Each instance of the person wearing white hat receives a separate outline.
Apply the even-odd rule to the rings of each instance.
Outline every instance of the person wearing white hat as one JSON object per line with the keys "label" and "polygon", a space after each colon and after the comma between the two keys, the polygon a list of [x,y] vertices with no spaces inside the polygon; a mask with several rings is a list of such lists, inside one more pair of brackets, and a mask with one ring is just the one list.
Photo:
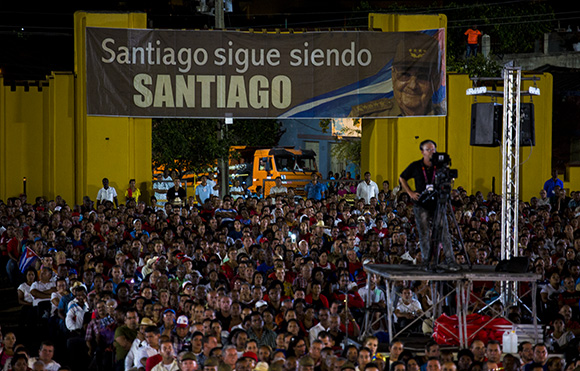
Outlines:
{"label": "person wearing white hat", "polygon": [[187,350],[187,346],[191,346],[191,335],[188,317],[185,315],[181,315],[177,318],[176,323],[175,331],[171,336],[174,346],[176,352],[179,353],[185,350]]}
{"label": "person wearing white hat", "polygon": [[264,362],[258,362],[255,367],[254,370],[255,371],[268,371],[269,367],[268,363]]}
{"label": "person wearing white hat", "polygon": [[72,332],[78,331],[82,330],[83,326],[84,315],[89,312],[89,306],[87,302],[87,289],[84,283],[76,286],[73,290],[75,297],[68,305],[65,323],[68,330]]}

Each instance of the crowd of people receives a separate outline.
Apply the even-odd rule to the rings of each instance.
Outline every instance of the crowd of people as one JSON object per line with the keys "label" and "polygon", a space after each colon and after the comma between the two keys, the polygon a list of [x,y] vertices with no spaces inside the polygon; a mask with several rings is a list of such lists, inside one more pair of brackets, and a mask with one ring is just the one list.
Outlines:
{"label": "crowd of people", "polygon": [[[539,274],[538,316],[547,329],[544,343],[519,343],[519,353],[502,354],[500,343],[473,341],[468,349],[451,351],[430,340],[421,352],[405,349],[405,338],[390,339],[384,317],[387,305],[394,309],[396,327],[427,336],[434,330],[428,321],[415,321],[433,305],[428,282],[401,282],[395,295],[387,303],[384,278],[366,273],[365,264],[407,264],[411,269],[423,263],[411,198],[407,192],[384,181],[379,189],[368,172],[348,200],[338,192],[348,187],[337,178],[316,188],[307,198],[278,181],[269,195],[238,194],[219,196],[204,182],[196,196],[183,196],[177,179],[171,201],[160,207],[155,197],[145,201],[132,182],[123,203],[105,179],[94,203],[88,195],[79,206],[58,197],[51,201],[37,196],[33,203],[23,195],[0,202],[0,245],[3,280],[15,289],[20,307],[18,324],[4,324],[0,355],[1,370],[68,370],[341,371],[456,371],[481,370],[570,371],[578,366],[580,248],[579,212],[580,191],[568,197],[558,185],[519,205],[519,255],[528,257],[530,270]],[[501,196],[491,193],[470,195],[461,186],[450,190],[451,205],[459,228],[449,228],[456,262],[491,265],[500,261],[501,230],[500,226]],[[473,294],[500,312],[496,283],[483,283]],[[516,323],[530,320],[521,307],[505,309],[505,316]],[[364,326],[366,313],[377,316],[369,329]],[[470,311],[481,309],[474,303]]]}

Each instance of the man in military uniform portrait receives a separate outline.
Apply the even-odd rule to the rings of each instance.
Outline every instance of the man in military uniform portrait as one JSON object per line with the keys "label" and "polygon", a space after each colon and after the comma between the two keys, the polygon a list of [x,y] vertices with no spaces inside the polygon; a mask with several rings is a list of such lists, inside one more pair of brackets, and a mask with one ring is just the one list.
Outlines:
{"label": "man in military uniform portrait", "polygon": [[388,117],[444,115],[442,108],[433,104],[433,95],[439,88],[441,81],[441,62],[439,45],[436,38],[420,32],[405,33],[397,47],[392,66],[392,74],[393,98],[383,98],[353,106],[349,115],[351,117]]}

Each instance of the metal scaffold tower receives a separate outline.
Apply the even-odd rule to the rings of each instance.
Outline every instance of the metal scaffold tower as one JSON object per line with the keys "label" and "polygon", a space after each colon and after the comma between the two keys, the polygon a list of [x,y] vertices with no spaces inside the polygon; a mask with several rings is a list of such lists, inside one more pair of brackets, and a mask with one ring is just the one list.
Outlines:
{"label": "metal scaffold tower", "polygon": [[[386,285],[387,309],[385,314],[387,319],[386,328],[392,340],[406,331],[417,321],[421,321],[423,317],[430,317],[433,324],[442,314],[442,305],[451,295],[455,295],[456,333],[449,329],[445,329],[443,323],[438,324],[463,348],[467,347],[473,340],[476,333],[484,328],[494,319],[499,317],[511,323],[501,330],[517,330],[537,343],[541,337],[536,310],[537,283],[541,276],[533,272],[506,269],[498,270],[488,265],[476,265],[454,273],[423,272],[411,266],[400,265],[370,264],[363,267],[369,274],[366,287],[370,288],[370,273],[385,277]],[[518,220],[520,199],[519,194],[521,130],[521,97],[539,95],[540,91],[535,84],[526,91],[521,91],[522,80],[537,81],[537,77],[522,78],[521,67],[504,67],[503,77],[471,78],[475,81],[503,81],[503,90],[489,90],[484,86],[477,86],[466,90],[466,94],[488,96],[495,98],[503,98],[502,137],[502,199],[501,222],[501,260],[507,261],[519,256]],[[396,284],[410,280],[431,282],[432,307],[403,328],[396,329],[393,323],[395,309],[393,305],[396,294]],[[485,303],[482,299],[472,295],[473,285],[475,281],[501,282],[501,291],[499,297],[490,303]],[[371,290],[365,298],[367,305],[362,336],[372,333],[375,325],[379,324],[383,317],[376,318],[377,309],[372,306]],[[515,323],[505,317],[510,306],[521,305],[531,313],[532,324]],[[475,309],[477,314],[481,313],[490,308],[492,318],[489,322],[473,326],[468,324],[468,314]],[[530,288],[526,293],[519,293],[519,282],[529,283]],[[504,306],[498,311],[492,308],[492,304],[499,300]],[[529,294],[531,298],[531,308],[520,299]],[[476,306],[477,301],[486,305],[481,309]],[[449,286],[446,293],[441,289],[445,284]],[[499,121],[499,114],[497,118],[490,119]],[[531,140],[528,145],[533,145]]]}
{"label": "metal scaffold tower", "polygon": [[[520,67],[503,67],[503,80],[504,88],[503,92],[497,91],[489,91],[484,87],[468,89],[467,95],[484,95],[503,98],[502,178],[502,201],[501,224],[501,260],[507,260],[519,256],[518,241],[518,226],[520,162],[520,135],[521,131],[520,118],[521,114],[520,101],[522,95],[540,95],[539,89],[532,87],[527,91],[521,91],[522,76]],[[501,291],[501,301],[505,308],[518,303],[517,281],[502,281]],[[478,78],[474,80],[502,80],[499,78]],[[528,78],[533,81],[538,78]]]}
{"label": "metal scaffold tower", "polygon": [[[504,90],[503,119],[502,172],[503,176],[502,181],[501,246],[501,259],[506,260],[519,255],[518,242],[519,177],[520,151],[520,100],[521,68],[504,68]],[[517,298],[517,281],[503,281],[502,286],[502,301],[505,307],[516,304]]]}

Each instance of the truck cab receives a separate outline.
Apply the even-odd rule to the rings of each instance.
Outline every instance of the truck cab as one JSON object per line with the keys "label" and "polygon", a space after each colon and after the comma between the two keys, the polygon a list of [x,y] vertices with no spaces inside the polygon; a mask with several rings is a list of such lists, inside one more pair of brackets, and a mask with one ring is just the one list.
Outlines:
{"label": "truck cab", "polygon": [[284,186],[294,188],[296,194],[303,195],[305,186],[311,179],[313,173],[319,174],[316,164],[315,152],[311,150],[304,150],[284,147],[268,148],[254,148],[244,147],[236,149],[239,154],[238,163],[231,166],[234,170],[232,175],[238,178],[241,182],[245,182],[249,190],[255,193],[258,186],[262,186],[264,191],[263,194],[268,195],[271,187],[275,186],[274,181],[277,177],[280,177]]}

